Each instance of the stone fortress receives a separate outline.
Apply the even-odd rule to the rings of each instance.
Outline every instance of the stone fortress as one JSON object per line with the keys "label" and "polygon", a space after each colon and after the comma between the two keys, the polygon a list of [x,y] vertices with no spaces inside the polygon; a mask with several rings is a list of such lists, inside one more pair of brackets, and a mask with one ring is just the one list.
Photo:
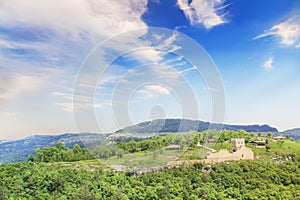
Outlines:
{"label": "stone fortress", "polygon": [[245,142],[244,138],[233,138],[235,139],[231,139],[232,151],[232,153],[225,149],[220,150],[219,152],[213,153],[213,152],[208,155],[204,161],[204,162],[208,163],[217,162],[222,162],[232,160],[244,160],[249,159],[253,160],[254,159],[254,155],[253,150],[245,146]]}

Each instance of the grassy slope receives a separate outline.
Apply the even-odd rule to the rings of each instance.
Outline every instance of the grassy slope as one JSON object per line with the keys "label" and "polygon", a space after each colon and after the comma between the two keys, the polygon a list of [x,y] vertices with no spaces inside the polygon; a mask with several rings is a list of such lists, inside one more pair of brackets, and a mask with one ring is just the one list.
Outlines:
{"label": "grassy slope", "polygon": [[298,141],[287,140],[283,140],[283,143],[281,144],[277,141],[270,140],[269,143],[270,149],[268,153],[265,148],[257,148],[251,145],[248,145],[248,147],[252,148],[256,156],[260,157],[262,159],[269,159],[284,155],[296,153],[296,154],[300,154],[300,142]]}
{"label": "grassy slope", "polygon": [[[175,150],[162,150],[155,153],[151,152],[139,152],[128,154],[124,154],[122,158],[118,158],[117,156],[110,157],[109,159],[96,160],[86,160],[74,162],[60,162],[61,165],[68,167],[68,164],[72,164],[69,167],[79,166],[79,168],[95,168],[102,167],[108,165],[114,164],[125,165],[132,167],[139,166],[139,167],[160,166],[166,165],[167,161],[182,160],[196,160],[205,158],[209,150],[199,147],[193,147],[185,151]],[[300,141],[284,140],[282,144],[276,141],[269,139],[269,143],[270,149],[268,153],[265,148],[258,148],[252,145],[248,144],[247,146],[252,149],[257,157],[264,160],[268,161],[275,157],[288,154],[295,153],[300,154]],[[208,145],[206,145],[217,150],[226,149],[231,153],[231,145],[229,141],[226,142]]]}

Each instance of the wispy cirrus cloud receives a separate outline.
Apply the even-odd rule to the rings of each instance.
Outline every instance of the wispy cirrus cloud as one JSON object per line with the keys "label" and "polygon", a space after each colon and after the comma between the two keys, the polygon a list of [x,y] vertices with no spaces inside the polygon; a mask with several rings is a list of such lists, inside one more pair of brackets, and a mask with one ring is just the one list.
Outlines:
{"label": "wispy cirrus cloud", "polygon": [[223,24],[230,22],[229,21],[226,17],[226,13],[224,13],[224,9],[228,6],[224,5],[224,1],[222,0],[193,0],[190,4],[188,0],[177,0],[177,4],[182,11],[183,11],[185,15],[189,20],[191,25],[202,24],[205,28],[209,29],[215,26]]}
{"label": "wispy cirrus cloud", "polygon": [[[78,95],[74,96],[74,94],[70,93],[58,92],[54,92],[53,95],[57,97],[59,97],[60,102],[57,102],[53,104],[57,106],[62,110],[68,112],[73,112],[73,109],[75,105],[77,109],[84,110],[91,108],[95,109],[100,108],[102,108],[106,106],[110,106],[111,104],[107,102],[94,102],[96,101],[92,98],[84,95]],[[74,103],[73,100],[75,97],[76,101]]]}
{"label": "wispy cirrus cloud", "polygon": [[264,33],[257,36],[253,38],[254,40],[266,37],[275,37],[279,39],[280,43],[286,46],[294,46],[298,49],[300,34],[300,15],[295,15],[273,26]]}

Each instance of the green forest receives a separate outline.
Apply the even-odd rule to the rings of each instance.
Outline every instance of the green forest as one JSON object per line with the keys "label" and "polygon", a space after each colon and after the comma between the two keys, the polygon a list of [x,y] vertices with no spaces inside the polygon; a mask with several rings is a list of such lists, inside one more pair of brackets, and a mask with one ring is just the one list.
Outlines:
{"label": "green forest", "polygon": [[155,173],[149,173],[136,177],[131,177],[129,173],[123,172],[114,172],[104,167],[100,167],[94,171],[89,169],[69,167],[64,167],[59,163],[41,163],[35,166],[33,162],[9,164],[2,164],[0,167],[0,199],[91,199],[142,199],[240,199],[300,199],[300,162],[285,162],[278,164],[263,163],[259,161],[242,161],[238,162],[226,163],[212,165],[212,170],[208,173],[201,170],[202,164],[195,164],[188,167],[182,166],[176,169],[165,169]]}
{"label": "green forest", "polygon": [[[61,143],[57,143],[53,146],[36,149],[36,155],[31,155],[27,162],[14,163],[10,164],[7,163],[0,165],[0,199],[87,199],[142,199],[241,199],[275,199],[300,199],[300,143],[290,138],[275,142],[271,133],[264,134],[266,135],[249,133],[245,131],[205,131],[201,133],[193,132],[178,137],[173,134],[164,135],[141,141],[117,142],[115,146],[107,145],[108,153],[103,153],[104,146],[95,147],[92,153],[76,144],[72,149],[67,148]],[[190,145],[189,154],[197,152],[200,147],[196,147],[197,143],[204,144],[207,139],[216,139],[215,149],[230,148],[229,140],[236,137],[244,138],[247,146],[252,148],[256,156],[254,160],[229,161],[221,163],[206,164],[201,162],[184,165],[162,168],[154,172],[136,175],[131,171],[115,171],[102,163],[98,160],[93,158],[94,153],[114,157],[119,160],[128,153],[141,153],[137,151],[150,151],[171,144]],[[266,148],[256,148],[249,143],[253,140],[266,140]],[[183,154],[183,159],[190,159]]]}

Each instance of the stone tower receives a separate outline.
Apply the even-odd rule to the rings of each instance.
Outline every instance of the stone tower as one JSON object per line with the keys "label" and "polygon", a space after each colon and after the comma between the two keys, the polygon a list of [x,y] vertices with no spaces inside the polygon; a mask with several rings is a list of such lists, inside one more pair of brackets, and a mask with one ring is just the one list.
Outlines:
{"label": "stone tower", "polygon": [[245,142],[244,138],[235,138],[231,139],[232,150],[233,152],[237,152],[239,150],[243,147],[245,147]]}

